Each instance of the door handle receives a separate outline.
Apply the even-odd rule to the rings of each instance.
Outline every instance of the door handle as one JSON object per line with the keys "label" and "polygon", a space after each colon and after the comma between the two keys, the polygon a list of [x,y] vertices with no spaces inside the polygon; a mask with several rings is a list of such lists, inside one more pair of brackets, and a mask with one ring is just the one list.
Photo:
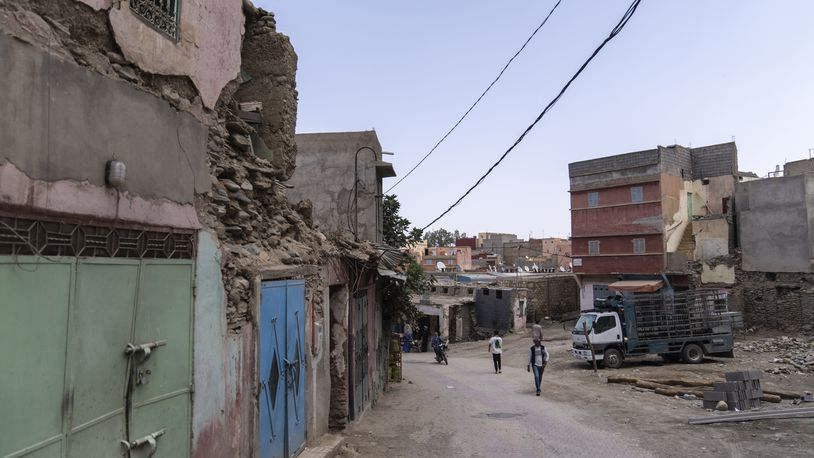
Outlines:
{"label": "door handle", "polygon": [[157,438],[165,434],[165,428],[158,431],[138,439],[129,442],[125,440],[120,441],[121,444],[128,452],[134,449],[139,448],[145,445],[149,445],[150,451],[146,458],[149,458],[153,456],[157,450]]}
{"label": "door handle", "polygon": [[143,360],[146,360],[150,357],[152,350],[158,347],[163,346],[167,344],[167,340],[159,340],[157,341],[149,342],[137,345],[132,343],[127,343],[125,350],[125,355],[131,356],[137,353],[142,353],[144,356]]}

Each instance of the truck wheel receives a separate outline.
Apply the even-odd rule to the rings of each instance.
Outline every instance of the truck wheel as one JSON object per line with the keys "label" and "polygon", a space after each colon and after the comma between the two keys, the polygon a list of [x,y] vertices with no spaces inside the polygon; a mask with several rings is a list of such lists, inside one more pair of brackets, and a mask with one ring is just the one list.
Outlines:
{"label": "truck wheel", "polygon": [[682,360],[686,363],[693,364],[697,364],[703,362],[704,356],[703,348],[699,345],[694,343],[690,343],[685,345],[682,351],[681,356]]}
{"label": "truck wheel", "polygon": [[603,360],[604,364],[607,368],[616,369],[621,367],[623,363],[623,356],[621,352],[616,349],[610,348],[605,351]]}

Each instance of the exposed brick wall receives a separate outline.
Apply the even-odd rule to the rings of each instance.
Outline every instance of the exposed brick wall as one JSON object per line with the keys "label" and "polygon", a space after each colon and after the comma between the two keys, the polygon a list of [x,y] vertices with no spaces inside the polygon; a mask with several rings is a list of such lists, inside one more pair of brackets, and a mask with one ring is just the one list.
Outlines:
{"label": "exposed brick wall", "polygon": [[548,316],[555,319],[564,314],[579,311],[579,289],[573,277],[569,275],[554,275],[529,278],[500,278],[498,282],[499,286],[525,288],[528,292],[528,298],[527,317],[531,320]]}

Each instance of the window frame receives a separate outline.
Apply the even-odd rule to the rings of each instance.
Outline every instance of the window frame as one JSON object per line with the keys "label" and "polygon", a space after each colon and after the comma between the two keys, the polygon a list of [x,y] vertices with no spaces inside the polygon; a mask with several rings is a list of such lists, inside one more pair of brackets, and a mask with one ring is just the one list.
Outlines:
{"label": "window frame", "polygon": [[595,208],[599,207],[600,203],[600,199],[599,192],[597,191],[589,191],[587,195],[587,200],[588,208]]}
{"label": "window frame", "polygon": [[598,256],[601,254],[600,245],[600,241],[598,240],[589,240],[588,243],[588,256]]}

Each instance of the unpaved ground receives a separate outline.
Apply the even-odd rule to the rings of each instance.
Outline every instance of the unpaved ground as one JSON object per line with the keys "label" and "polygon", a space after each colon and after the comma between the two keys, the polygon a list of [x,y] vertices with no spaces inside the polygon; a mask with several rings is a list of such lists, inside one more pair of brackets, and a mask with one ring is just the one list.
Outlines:
{"label": "unpaved ground", "polygon": [[[404,355],[404,382],[393,385],[377,406],[347,432],[349,448],[342,453],[349,456],[598,456],[631,456],[814,456],[814,419],[772,420],[699,426],[687,425],[688,417],[713,415],[700,406],[700,402],[667,397],[628,386],[605,383],[608,374],[649,378],[713,378],[727,371],[750,368],[774,368],[774,354],[738,352],[735,359],[709,359],[703,364],[664,363],[656,356],[636,361],[628,361],[622,369],[593,372],[589,364],[571,359],[570,335],[556,324],[546,327],[544,343],[552,355],[544,376],[543,398],[534,397],[532,378],[525,371],[525,360],[530,339],[526,336],[509,335],[505,339],[504,374],[494,375],[486,342],[471,342],[451,345],[449,367],[434,365],[430,353]],[[814,389],[814,375],[765,375],[763,386],[795,392]],[[763,403],[761,410],[792,407],[790,400],[779,404]],[[737,340],[744,343],[764,337],[759,335],[745,335]],[[574,441],[585,445],[575,448]]]}

